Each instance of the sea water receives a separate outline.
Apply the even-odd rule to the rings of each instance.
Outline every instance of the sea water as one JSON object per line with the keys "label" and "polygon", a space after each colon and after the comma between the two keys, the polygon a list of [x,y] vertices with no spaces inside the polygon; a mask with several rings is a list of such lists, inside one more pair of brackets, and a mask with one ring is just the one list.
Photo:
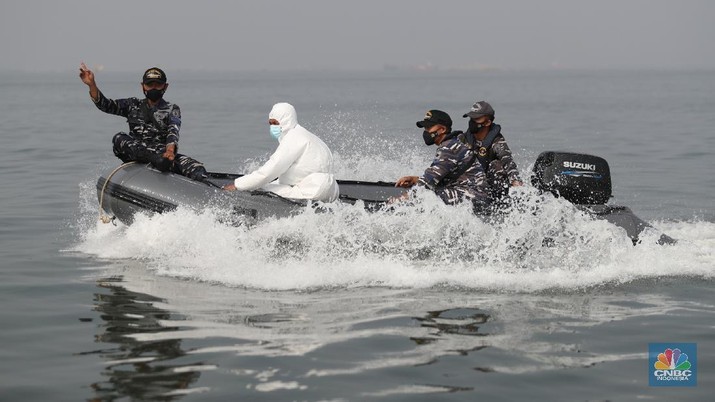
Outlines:
{"label": "sea water", "polygon": [[[429,192],[388,212],[369,213],[359,206],[333,205],[327,214],[308,209],[289,219],[269,219],[251,227],[221,225],[218,211],[179,210],[160,215],[139,215],[131,226],[99,223],[95,183],[99,174],[120,163],[111,153],[111,135],[127,128],[124,119],[97,112],[74,71],[59,74],[3,73],[0,77],[2,200],[0,235],[2,239],[2,400],[456,400],[495,399],[564,400],[707,399],[712,391],[715,249],[713,146],[715,71],[668,72],[654,71],[212,73],[174,71],[166,98],[182,106],[181,152],[203,161],[210,171],[247,172],[263,163],[277,145],[268,135],[267,115],[273,103],[287,100],[296,106],[300,123],[325,140],[334,153],[338,178],[392,181],[403,175],[419,175],[435,155],[414,125],[431,108],[450,112],[457,130],[467,128],[462,116],[476,99],[490,101],[527,185],[515,192],[518,207],[500,220],[483,220],[464,207],[447,207]],[[535,156],[547,150],[591,153],[609,160],[614,186],[613,205],[626,205],[655,227],[634,247],[622,229],[587,217],[565,201],[542,195],[527,183]],[[648,387],[648,343],[689,342],[698,344],[698,386],[693,388]],[[101,72],[96,75],[101,90],[115,98],[141,95],[136,74]],[[680,240],[674,247],[654,244],[661,231]]]}

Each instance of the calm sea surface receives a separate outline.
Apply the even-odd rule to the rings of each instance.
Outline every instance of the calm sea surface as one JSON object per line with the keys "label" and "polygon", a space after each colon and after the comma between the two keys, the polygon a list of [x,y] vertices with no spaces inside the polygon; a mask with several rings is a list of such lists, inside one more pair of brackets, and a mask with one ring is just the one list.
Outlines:
{"label": "calm sea surface", "polygon": [[[276,146],[267,131],[267,115],[274,102],[287,101],[297,106],[299,123],[323,138],[333,150],[339,179],[389,180],[423,171],[433,156],[414,124],[430,108],[450,112],[459,130],[467,127],[461,116],[475,100],[490,100],[524,177],[541,151],[558,150],[595,154],[609,160],[614,186],[613,204],[628,206],[639,216],[681,242],[674,246],[653,245],[657,233],[647,234],[643,243],[633,247],[621,230],[601,221],[591,221],[560,200],[546,200],[536,213],[514,214],[490,226],[461,208],[446,207],[428,198],[417,208],[405,208],[392,214],[368,214],[356,207],[339,207],[331,214],[304,213],[289,219],[266,221],[250,229],[217,224],[213,211],[198,213],[182,210],[159,216],[139,216],[131,227],[99,224],[95,184],[98,174],[119,164],[111,152],[111,135],[127,129],[124,119],[97,111],[75,72],[48,74],[0,73],[0,301],[0,401],[157,400],[453,401],[491,400],[710,400],[715,389],[715,162],[715,72],[440,72],[210,73],[174,72],[167,66],[170,85],[166,98],[182,107],[181,151],[203,161],[211,171],[245,172],[263,162]],[[698,384],[695,388],[649,387],[648,343],[687,342],[697,344]],[[97,72],[99,86],[110,98],[140,96],[139,75]],[[554,247],[540,247],[545,235],[558,239]]]}

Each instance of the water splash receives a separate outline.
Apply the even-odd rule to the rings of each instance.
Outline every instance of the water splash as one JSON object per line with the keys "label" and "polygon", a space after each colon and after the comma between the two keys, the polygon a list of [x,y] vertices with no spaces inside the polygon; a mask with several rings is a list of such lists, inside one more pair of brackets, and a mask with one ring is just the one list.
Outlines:
{"label": "water splash", "polygon": [[308,208],[292,218],[266,220],[252,227],[226,225],[219,222],[220,211],[207,210],[198,213],[183,209],[160,215],[139,215],[131,226],[103,225],[94,221],[93,186],[83,185],[82,204],[89,208],[76,250],[105,259],[133,259],[141,261],[157,274],[226,285],[264,289],[308,289],[375,286],[405,288],[422,288],[438,286],[530,292],[553,288],[573,289],[609,283],[625,283],[636,279],[664,276],[713,276],[715,224],[704,222],[660,223],[660,227],[683,241],[674,246],[655,245],[659,232],[645,232],[641,245],[633,246],[625,231],[604,221],[592,219],[565,201],[540,195],[530,188],[521,189],[514,211],[498,219],[486,219],[475,216],[467,206],[448,207],[432,194],[424,191],[412,204],[399,205],[390,211],[368,212],[360,205],[333,205],[327,213]]}

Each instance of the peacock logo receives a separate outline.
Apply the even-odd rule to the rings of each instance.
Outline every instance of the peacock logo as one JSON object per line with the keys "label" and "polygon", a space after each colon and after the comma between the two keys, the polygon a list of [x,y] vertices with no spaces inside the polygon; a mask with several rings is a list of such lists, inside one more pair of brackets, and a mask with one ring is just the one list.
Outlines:
{"label": "peacock logo", "polygon": [[693,343],[649,343],[649,358],[649,385],[654,386],[697,386],[697,344]]}
{"label": "peacock logo", "polygon": [[659,354],[653,368],[657,370],[687,370],[691,368],[691,364],[688,360],[688,355],[681,352],[681,350],[677,348],[673,349],[668,348],[664,352]]}

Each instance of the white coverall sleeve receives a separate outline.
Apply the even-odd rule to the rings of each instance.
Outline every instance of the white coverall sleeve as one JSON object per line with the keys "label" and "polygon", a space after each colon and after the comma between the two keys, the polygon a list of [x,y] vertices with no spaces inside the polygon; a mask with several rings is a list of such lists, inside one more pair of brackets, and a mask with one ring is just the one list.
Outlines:
{"label": "white coverall sleeve", "polygon": [[306,144],[297,144],[285,137],[276,150],[265,164],[251,173],[235,179],[234,184],[238,190],[253,190],[258,189],[275,180],[289,168],[301,155]]}

